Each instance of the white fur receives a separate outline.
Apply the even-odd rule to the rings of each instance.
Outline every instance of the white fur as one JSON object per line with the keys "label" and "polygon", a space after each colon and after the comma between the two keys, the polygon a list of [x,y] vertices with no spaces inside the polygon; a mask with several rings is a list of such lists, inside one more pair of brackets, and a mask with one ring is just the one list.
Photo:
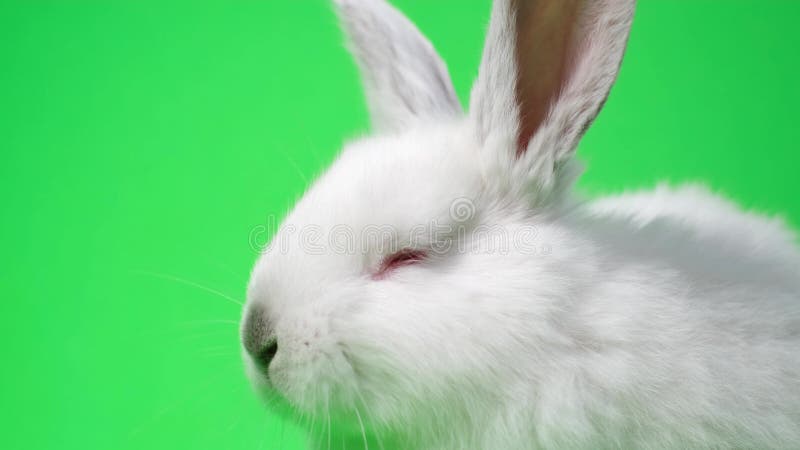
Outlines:
{"label": "white fur", "polygon": [[[601,39],[585,53],[596,69],[583,65],[539,132],[567,139],[554,148],[537,133],[522,158],[513,158],[514,121],[518,120],[510,91],[509,61],[503,57],[484,58],[470,116],[462,120],[429,104],[431,110],[405,109],[401,114],[387,113],[409,85],[442,76],[440,64],[411,64],[382,56],[388,41],[380,34],[389,29],[392,44],[401,47],[427,41],[382,0],[341,0],[343,19],[360,55],[372,55],[365,67],[370,104],[384,133],[349,144],[339,158],[296,205],[253,270],[245,314],[265,314],[259,330],[242,329],[245,336],[276,336],[279,349],[265,377],[245,354],[250,376],[261,391],[274,391],[308,422],[311,446],[327,448],[330,433],[353,448],[456,449],[708,449],[800,449],[800,256],[793,235],[777,220],[746,213],[699,187],[668,188],[584,202],[569,193],[579,167],[571,158],[578,128],[591,122],[613,83],[627,31],[600,29]],[[389,251],[360,241],[350,252],[334,251],[333,245],[298,241],[299,228],[329,235],[337,225],[359,232],[373,226],[389,225],[403,246],[412,244],[404,238],[413,229],[433,223],[458,225],[449,208],[461,199],[471,199],[475,213],[466,228],[497,227],[506,233],[535,229],[536,254],[513,246],[504,252],[492,251],[488,234],[444,235],[441,240],[455,245],[379,280],[370,277]],[[514,34],[502,26],[511,12],[508,0],[497,0],[486,51],[508,45],[495,41]],[[609,0],[595,4],[612,5],[620,17],[631,18],[633,2]],[[453,92],[449,84],[428,89],[432,96]],[[483,129],[476,117],[491,117],[498,125]],[[398,78],[393,84],[378,83],[387,72]],[[602,6],[588,17],[606,17]],[[437,243],[422,240],[413,244],[423,248]],[[497,104],[485,95],[495,88]]]}
{"label": "white fur", "polygon": [[403,130],[422,120],[458,116],[461,112],[461,107],[452,86],[446,66],[430,43],[409,20],[383,0],[335,0],[340,17],[348,32],[350,47],[360,67],[374,128],[383,131]]}

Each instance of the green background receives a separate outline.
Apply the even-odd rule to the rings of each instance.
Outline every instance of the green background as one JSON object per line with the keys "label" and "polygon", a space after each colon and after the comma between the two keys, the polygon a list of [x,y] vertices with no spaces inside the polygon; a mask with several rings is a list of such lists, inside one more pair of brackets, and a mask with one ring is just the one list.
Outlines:
{"label": "green background", "polygon": [[[367,119],[355,68],[342,46],[334,15],[325,0],[173,1],[87,1],[3,0],[0,4],[0,162],[2,271],[2,449],[290,449],[302,447],[302,434],[265,412],[249,390],[240,365],[236,323],[241,301],[250,268],[257,255],[250,243],[251,232],[285,213],[312,178],[331,162],[343,140],[367,131]],[[800,224],[797,130],[800,1],[641,0],[626,62],[607,107],[581,146],[580,156],[589,166],[580,188],[593,195],[669,181],[703,180],[748,207],[783,215],[793,226]],[[465,101],[478,65],[490,0],[397,0],[397,4],[427,33],[448,62],[460,97]]]}

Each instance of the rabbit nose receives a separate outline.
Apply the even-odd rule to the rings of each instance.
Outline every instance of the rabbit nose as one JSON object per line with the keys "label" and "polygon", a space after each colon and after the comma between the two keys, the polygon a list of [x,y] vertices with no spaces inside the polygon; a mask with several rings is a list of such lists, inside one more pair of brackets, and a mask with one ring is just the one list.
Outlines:
{"label": "rabbit nose", "polygon": [[254,361],[265,373],[270,363],[275,356],[278,350],[278,345],[277,340],[274,336],[271,325],[268,319],[266,311],[261,305],[253,304],[249,308],[244,318],[242,329],[242,342],[245,349]]}
{"label": "rabbit nose", "polygon": [[278,345],[276,339],[272,339],[256,354],[251,354],[255,362],[265,373],[268,368],[270,363],[276,354],[278,350]]}

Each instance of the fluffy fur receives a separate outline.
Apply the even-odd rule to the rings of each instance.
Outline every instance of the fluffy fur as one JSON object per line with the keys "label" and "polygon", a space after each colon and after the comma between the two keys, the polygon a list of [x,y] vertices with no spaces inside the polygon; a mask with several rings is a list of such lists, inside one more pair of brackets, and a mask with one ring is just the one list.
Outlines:
{"label": "fluffy fur", "polygon": [[[299,201],[253,270],[242,329],[247,371],[259,391],[288,405],[288,411],[306,422],[312,447],[332,446],[417,449],[637,449],[730,448],[787,449],[800,447],[800,256],[793,236],[779,221],[746,213],[700,187],[664,188],[586,202],[569,193],[580,168],[572,157],[579,139],[605,101],[620,64],[634,8],[633,0],[538,0],[542,8],[574,8],[560,17],[572,17],[570,28],[550,30],[566,39],[568,52],[535,57],[567,68],[555,85],[531,85],[552,101],[541,106],[548,114],[539,122],[529,124],[518,83],[537,83],[537,67],[527,64],[519,22],[546,27],[535,15],[520,22],[520,0],[496,0],[480,74],[473,91],[469,115],[462,116],[443,63],[413,25],[383,0],[337,0],[338,9],[361,69],[378,134],[349,144],[335,163]],[[371,276],[393,250],[385,241],[429,252],[427,258],[377,279]],[[342,245],[328,237],[347,230],[359,236],[377,226],[389,230],[375,239]],[[498,250],[487,228],[507,236],[528,235],[527,243]],[[278,351],[267,367],[256,363],[263,347],[277,339]],[[453,231],[412,240],[415,230],[430,231],[432,223]],[[452,210],[455,204],[470,209],[466,221]]]}

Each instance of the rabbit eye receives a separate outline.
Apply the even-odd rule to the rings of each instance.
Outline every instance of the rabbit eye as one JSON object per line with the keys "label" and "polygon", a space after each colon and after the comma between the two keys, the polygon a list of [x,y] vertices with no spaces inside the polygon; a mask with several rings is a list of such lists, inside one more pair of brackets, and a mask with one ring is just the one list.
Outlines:
{"label": "rabbit eye", "polygon": [[387,276],[391,272],[397,268],[415,264],[425,259],[426,255],[425,251],[421,250],[406,248],[385,257],[378,270],[372,277],[376,279],[381,279]]}

